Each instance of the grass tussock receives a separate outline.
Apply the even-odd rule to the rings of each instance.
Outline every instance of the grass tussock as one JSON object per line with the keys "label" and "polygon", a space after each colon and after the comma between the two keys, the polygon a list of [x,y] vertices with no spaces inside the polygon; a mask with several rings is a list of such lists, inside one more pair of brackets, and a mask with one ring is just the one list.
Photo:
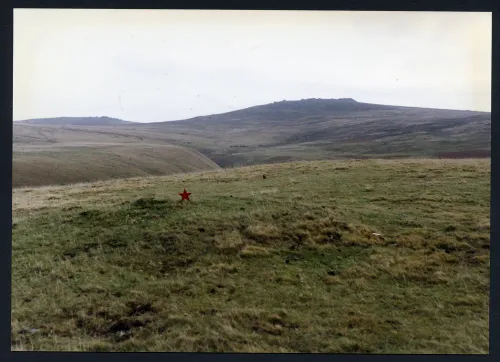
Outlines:
{"label": "grass tussock", "polygon": [[[488,353],[489,272],[489,166],[486,162],[404,161],[301,162],[203,174],[127,180],[75,186],[14,190],[13,219],[12,350],[249,352],[400,353]],[[180,202],[177,193],[185,187],[193,193],[191,202]],[[466,184],[461,182],[463,166],[471,176]],[[427,175],[425,183],[411,175],[415,173]],[[273,193],[259,192],[269,186]],[[463,202],[472,196],[475,202]]]}

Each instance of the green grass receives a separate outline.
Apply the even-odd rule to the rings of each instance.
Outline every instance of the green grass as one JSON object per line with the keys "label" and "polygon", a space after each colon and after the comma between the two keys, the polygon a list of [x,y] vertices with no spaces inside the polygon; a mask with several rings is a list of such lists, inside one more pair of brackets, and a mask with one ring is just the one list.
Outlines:
{"label": "green grass", "polygon": [[[489,259],[489,201],[490,179],[489,160],[410,160],[398,161],[301,162],[243,168],[224,171],[32,189],[13,190],[12,349],[20,350],[275,352],[378,353],[488,353]],[[185,187],[191,193],[192,202],[179,203],[177,194]]]}

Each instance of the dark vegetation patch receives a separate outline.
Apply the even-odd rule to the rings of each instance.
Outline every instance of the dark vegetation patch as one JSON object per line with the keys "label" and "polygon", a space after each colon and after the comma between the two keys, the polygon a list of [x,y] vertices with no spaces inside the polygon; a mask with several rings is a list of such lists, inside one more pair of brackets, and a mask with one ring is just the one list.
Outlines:
{"label": "dark vegetation patch", "polygon": [[491,150],[471,150],[469,151],[465,151],[445,152],[439,153],[438,152],[437,157],[445,159],[457,159],[478,158],[490,158],[491,156]]}
{"label": "dark vegetation patch", "polygon": [[141,198],[136,200],[131,204],[133,208],[143,209],[158,210],[164,209],[167,207],[172,205],[171,201],[165,200],[159,200],[152,198]]}
{"label": "dark vegetation patch", "polygon": [[128,306],[129,310],[128,315],[131,316],[141,315],[147,313],[155,313],[157,312],[156,308],[153,307],[151,302],[141,303],[139,303],[135,301],[128,302]]}
{"label": "dark vegetation patch", "polygon": [[103,221],[107,214],[98,210],[87,210],[79,213],[79,215],[82,219],[86,220],[99,221]]}
{"label": "dark vegetation patch", "polygon": [[450,225],[445,228],[445,232],[452,232],[457,230],[457,227],[454,225]]}
{"label": "dark vegetation patch", "polygon": [[79,255],[80,254],[86,254],[88,255],[91,251],[91,250],[96,248],[98,247],[98,243],[94,243],[90,242],[91,243],[86,243],[78,247],[74,247],[67,250],[63,252],[63,256],[67,258],[73,258]]}
{"label": "dark vegetation patch", "polygon": [[74,205],[76,206],[65,207],[61,209],[64,211],[71,211],[83,208],[80,206]]}

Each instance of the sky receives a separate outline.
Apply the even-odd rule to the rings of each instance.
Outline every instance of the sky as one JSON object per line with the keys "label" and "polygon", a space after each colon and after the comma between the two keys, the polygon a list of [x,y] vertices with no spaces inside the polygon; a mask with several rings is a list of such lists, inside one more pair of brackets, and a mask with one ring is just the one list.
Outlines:
{"label": "sky", "polygon": [[361,102],[420,107],[491,111],[491,59],[492,13],[303,11],[136,10],[66,9],[14,9],[14,85],[13,120],[68,116],[108,116],[136,122],[158,122],[184,119],[197,116],[221,113],[275,101],[311,98],[352,98]]}

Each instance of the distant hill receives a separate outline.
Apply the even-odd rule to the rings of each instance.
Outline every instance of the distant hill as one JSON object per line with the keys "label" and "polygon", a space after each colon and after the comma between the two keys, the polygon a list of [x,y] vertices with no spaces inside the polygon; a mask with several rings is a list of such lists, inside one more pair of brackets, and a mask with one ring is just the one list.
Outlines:
{"label": "distant hill", "polygon": [[[281,101],[268,104],[255,106],[225,113],[205,116],[201,116],[183,120],[179,120],[176,122],[188,122],[192,123],[205,122],[212,120],[218,122],[226,122],[250,120],[253,121],[284,121],[303,117],[322,116],[331,115],[335,113],[346,112],[376,110],[390,109],[394,106],[388,106],[371,104],[358,102],[351,98],[341,98],[339,99],[307,99],[292,101]],[[158,122],[154,124],[163,124],[171,122]]]}
{"label": "distant hill", "polygon": [[[329,99],[321,99],[313,98],[300,100],[274,102],[269,104],[254,106],[239,110],[224,113],[205,116],[201,116],[183,120],[179,120],[176,122],[213,124],[213,122],[270,121],[287,121],[307,118],[306,119],[311,120],[311,117],[331,117],[347,115],[357,112],[375,112],[390,111],[409,112],[417,110],[427,112],[432,111],[438,114],[443,113],[465,114],[470,113],[482,113],[471,111],[436,109],[374,104],[359,102],[351,98]],[[167,124],[171,122],[158,122],[157,124]]]}
{"label": "distant hill", "polygon": [[31,119],[19,121],[15,122],[18,124],[50,125],[73,125],[94,126],[111,125],[115,125],[134,124],[135,122],[124,121],[120,119],[107,117],[103,116],[104,117],[67,117],[47,118]]}
{"label": "distant hill", "polygon": [[[41,166],[41,159],[33,156],[40,154],[51,158],[44,161],[42,173],[49,175],[60,162],[71,163],[71,169],[77,170],[78,163],[85,172],[67,171],[73,175],[72,182],[79,179],[86,180],[85,174],[101,167],[100,162],[109,145],[120,145],[120,157],[128,153],[139,156],[132,166],[120,161],[119,172],[114,172],[115,163],[106,164],[107,171],[98,171],[99,178],[117,177],[128,173],[131,168],[135,169],[133,175],[184,172],[181,166],[184,156],[163,146],[174,145],[193,150],[214,164],[195,166],[193,170],[214,167],[230,167],[304,160],[386,158],[476,158],[491,157],[491,113],[485,112],[437,109],[370,104],[346,99],[311,99],[277,102],[220,114],[197,117],[185,120],[154,123],[134,123],[105,117],[85,118],[59,118],[57,122],[49,123],[45,120],[33,120],[26,122],[14,122],[14,160],[19,184],[25,184],[40,177],[49,178],[31,173],[32,165]],[[150,172],[142,170],[151,162],[157,165]],[[50,177],[50,182],[57,182],[63,173],[58,171],[60,176]],[[150,150],[144,151],[145,144]]]}
{"label": "distant hill", "polygon": [[236,166],[285,161],[326,159],[426,157],[447,158],[490,157],[491,113],[485,112],[409,107],[363,103],[349,98],[339,99],[311,99],[276,102],[221,114],[198,117],[185,120],[144,125],[144,130],[154,128],[156,134],[165,133],[170,139],[189,140],[189,136],[198,139],[202,137],[209,142],[192,142],[192,146],[222,166]]}

